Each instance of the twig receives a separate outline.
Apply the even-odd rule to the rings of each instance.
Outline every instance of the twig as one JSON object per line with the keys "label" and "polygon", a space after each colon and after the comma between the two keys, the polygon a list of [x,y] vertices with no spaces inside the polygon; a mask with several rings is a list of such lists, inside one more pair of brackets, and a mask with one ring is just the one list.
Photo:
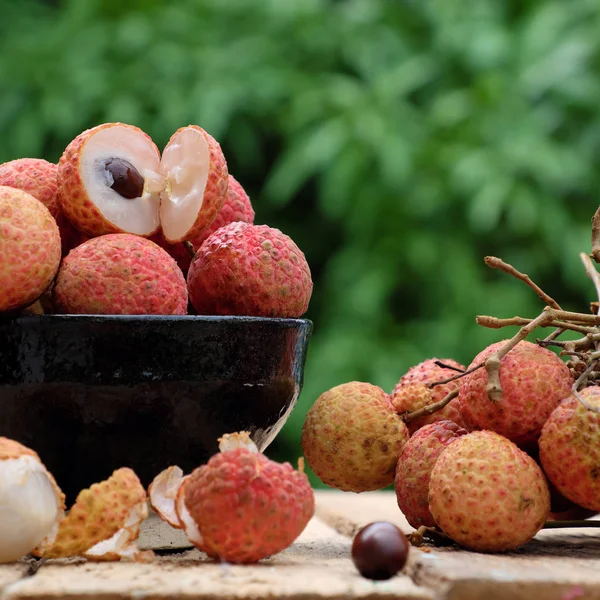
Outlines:
{"label": "twig", "polygon": [[435,360],[434,363],[435,364],[440,367],[446,369],[452,370],[460,373],[464,373],[465,369],[457,367],[447,364],[442,361],[438,360]]}
{"label": "twig", "polygon": [[594,406],[590,404],[583,398],[579,392],[580,387],[586,384],[588,379],[589,374],[592,372],[597,365],[596,361],[589,363],[586,369],[582,372],[578,378],[574,383],[572,387],[572,393],[575,397],[582,405],[586,409],[596,413],[600,413],[600,406]]}
{"label": "twig", "polygon": [[[511,318],[499,318],[490,316],[478,315],[476,318],[476,323],[484,327],[495,329],[511,326],[525,326],[531,323],[534,319],[520,317],[516,316]],[[595,327],[586,327],[572,323],[558,320],[553,320],[546,324],[545,327],[551,326],[558,327],[565,330],[572,330],[584,334],[593,333],[597,331]],[[594,318],[596,318],[596,315],[588,315]]]}
{"label": "twig", "polygon": [[401,416],[405,423],[409,423],[423,417],[431,414],[443,408],[453,399],[458,396],[458,388],[449,393],[441,400],[411,412],[405,414]]}
{"label": "twig", "polygon": [[600,274],[595,267],[588,255],[582,252],[580,253],[580,257],[584,265],[587,276],[591,279],[595,287],[597,296],[600,302]]}
{"label": "twig", "polygon": [[192,259],[193,260],[196,254],[196,252],[193,245],[190,241],[184,241],[183,244]]}
{"label": "twig", "polygon": [[592,251],[590,256],[594,259],[596,263],[600,263],[600,206],[596,211],[592,219],[592,236],[591,234]]}
{"label": "twig", "polygon": [[427,387],[431,389],[432,388],[439,385],[443,385],[451,382],[461,378],[483,367],[485,363],[483,361],[477,365],[471,368],[461,372],[453,376],[427,384]]}
{"label": "twig", "polygon": [[516,268],[496,257],[490,256],[486,256],[484,259],[486,265],[492,268],[499,269],[515,277],[528,285],[540,298],[546,304],[554,309],[561,310],[560,305],[551,297],[542,290],[538,285],[534,283],[528,275],[520,272]]}
{"label": "twig", "polygon": [[566,331],[564,328],[560,327],[546,337],[544,341],[548,341],[547,342],[555,340]]}

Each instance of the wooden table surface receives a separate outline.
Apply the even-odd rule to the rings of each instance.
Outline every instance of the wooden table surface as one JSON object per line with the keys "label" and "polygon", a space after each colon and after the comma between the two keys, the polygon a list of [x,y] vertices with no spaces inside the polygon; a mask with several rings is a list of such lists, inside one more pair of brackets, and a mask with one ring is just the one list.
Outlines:
{"label": "wooden table surface", "polygon": [[161,599],[239,599],[284,598],[289,600],[373,598],[483,600],[509,599],[572,600],[600,598],[600,529],[576,530],[546,530],[518,551],[494,555],[469,552],[452,547],[434,548],[412,548],[408,564],[403,573],[387,581],[375,582],[362,578],[356,571],[349,557],[352,536],[359,527],[374,520],[395,521],[406,533],[413,531],[397,508],[394,494],[386,492],[351,494],[321,490],[317,494],[317,514],[300,538],[287,550],[257,565],[239,566],[216,564],[197,551],[185,548],[186,542],[180,532],[170,529],[154,516],[146,521],[140,541],[142,546],[157,549],[157,561],[147,564],[121,563],[93,563],[78,559],[48,561],[32,576],[27,560],[11,565],[0,565],[0,600],[49,599],[84,600]]}

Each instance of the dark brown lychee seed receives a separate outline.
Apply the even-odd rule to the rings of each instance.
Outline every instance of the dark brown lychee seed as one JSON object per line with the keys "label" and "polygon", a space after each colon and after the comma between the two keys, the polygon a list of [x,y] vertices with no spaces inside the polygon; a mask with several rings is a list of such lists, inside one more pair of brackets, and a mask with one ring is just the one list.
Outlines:
{"label": "dark brown lychee seed", "polygon": [[363,577],[375,580],[386,580],[397,574],[405,565],[408,557],[409,545],[407,538],[399,528],[390,522],[374,522],[362,528],[356,535],[353,542],[351,553],[354,564]]}
{"label": "dark brown lychee seed", "polygon": [[144,187],[144,179],[137,169],[130,162],[117,158],[105,160],[104,167],[108,179],[110,187],[123,197],[127,199],[133,199],[142,196]]}

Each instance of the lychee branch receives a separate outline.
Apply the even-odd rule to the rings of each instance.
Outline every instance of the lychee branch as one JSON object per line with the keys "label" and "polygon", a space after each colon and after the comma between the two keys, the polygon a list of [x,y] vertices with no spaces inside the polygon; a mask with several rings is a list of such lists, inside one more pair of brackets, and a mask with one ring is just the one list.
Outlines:
{"label": "lychee branch", "polygon": [[511,265],[496,257],[491,256],[487,256],[483,259],[488,267],[496,269],[499,269],[515,277],[528,285],[540,298],[546,304],[554,309],[561,310],[560,305],[551,297],[546,293],[536,284],[532,280],[528,275],[521,272]]}
{"label": "lychee branch", "polygon": [[592,219],[592,234],[591,238],[592,246],[592,251],[590,256],[598,263],[600,262],[600,206],[596,211]]}
{"label": "lychee branch", "polygon": [[[530,324],[534,319],[520,317],[516,316],[511,318],[500,318],[489,316],[478,315],[476,318],[476,323],[484,327],[494,329],[498,329],[510,326],[525,326]],[[585,334],[595,333],[597,330],[593,327],[586,327],[572,323],[567,322],[560,320],[552,320],[543,326],[557,327],[559,329],[570,330]],[[565,332],[563,331],[557,334],[559,335]],[[595,318],[596,315],[589,315]]]}
{"label": "lychee branch", "polygon": [[409,423],[422,417],[430,415],[445,407],[453,399],[458,396],[458,388],[449,393],[441,400],[421,408],[412,412],[406,413],[401,416],[405,423]]}
{"label": "lychee branch", "polygon": [[458,372],[459,373],[464,374],[465,370],[465,369],[461,368],[448,364],[444,363],[444,362],[439,360],[435,360],[434,363],[438,366],[442,368],[447,369]]}
{"label": "lychee branch", "polygon": [[589,256],[583,252],[579,254],[584,265],[587,276],[591,279],[595,287],[597,295],[600,301],[600,274],[595,267],[592,262]]}

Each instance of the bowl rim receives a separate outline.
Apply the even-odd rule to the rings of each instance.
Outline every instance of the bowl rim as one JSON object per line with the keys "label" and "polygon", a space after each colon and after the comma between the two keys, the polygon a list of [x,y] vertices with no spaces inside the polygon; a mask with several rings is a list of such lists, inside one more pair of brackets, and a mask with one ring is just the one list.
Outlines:
{"label": "bowl rim", "polygon": [[114,322],[159,322],[223,322],[257,324],[263,324],[295,326],[306,326],[313,327],[313,322],[309,319],[301,318],[266,317],[254,316],[232,315],[128,315],[116,314],[112,315],[98,314],[44,314],[40,315],[0,315],[0,323],[15,322],[55,321]]}

